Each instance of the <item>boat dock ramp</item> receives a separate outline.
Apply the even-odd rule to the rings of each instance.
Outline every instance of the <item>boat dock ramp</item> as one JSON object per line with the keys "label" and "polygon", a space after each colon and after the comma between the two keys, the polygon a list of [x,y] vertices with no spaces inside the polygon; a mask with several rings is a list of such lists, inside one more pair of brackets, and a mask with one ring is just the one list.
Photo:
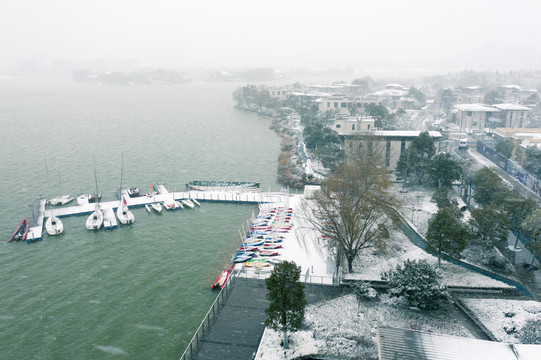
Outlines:
{"label": "boat dock ramp", "polygon": [[32,218],[29,222],[29,229],[27,235],[26,241],[32,242],[33,241],[37,241],[42,239],[43,220],[44,220],[45,209],[46,199],[36,199],[32,205]]}

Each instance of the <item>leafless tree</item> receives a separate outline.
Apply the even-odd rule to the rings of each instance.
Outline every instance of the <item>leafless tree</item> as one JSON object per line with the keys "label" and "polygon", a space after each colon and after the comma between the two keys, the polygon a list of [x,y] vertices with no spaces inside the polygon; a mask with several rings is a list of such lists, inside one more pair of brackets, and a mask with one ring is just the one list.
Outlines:
{"label": "leafless tree", "polygon": [[371,156],[354,159],[350,158],[342,165],[323,183],[321,191],[316,193],[312,199],[306,199],[303,207],[306,218],[322,235],[326,240],[329,247],[336,250],[337,260],[337,266],[342,258],[346,258],[349,273],[353,272],[353,262],[362,250],[373,245],[380,246],[387,232],[387,227],[390,223],[389,206],[396,207],[399,202],[393,193],[389,191],[392,183],[387,169],[373,162]]}

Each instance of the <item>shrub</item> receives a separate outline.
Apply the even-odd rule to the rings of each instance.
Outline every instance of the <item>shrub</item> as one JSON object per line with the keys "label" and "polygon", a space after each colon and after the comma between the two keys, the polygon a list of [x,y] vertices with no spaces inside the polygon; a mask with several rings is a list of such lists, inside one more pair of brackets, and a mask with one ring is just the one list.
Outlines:
{"label": "shrub", "polygon": [[382,275],[382,279],[388,281],[389,289],[389,295],[392,297],[404,298],[409,306],[416,307],[423,310],[437,310],[443,307],[449,300],[449,295],[445,286],[438,283],[441,278],[436,269],[425,260],[414,261],[408,260],[402,266],[398,265],[396,269]]}
{"label": "shrub", "polygon": [[519,341],[524,344],[541,344],[541,320],[531,320],[533,319],[527,321],[525,325],[521,328],[518,334]]}

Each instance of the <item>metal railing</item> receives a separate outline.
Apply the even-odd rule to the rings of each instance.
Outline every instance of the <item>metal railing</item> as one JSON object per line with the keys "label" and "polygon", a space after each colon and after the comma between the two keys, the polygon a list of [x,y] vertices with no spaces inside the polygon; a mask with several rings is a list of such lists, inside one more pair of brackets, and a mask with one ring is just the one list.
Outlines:
{"label": "metal railing", "polygon": [[[338,285],[338,280],[336,276],[328,275],[306,275],[301,274],[299,280],[301,282],[310,284],[323,285]],[[271,271],[256,271],[258,270],[252,271],[242,270],[235,272],[235,277],[246,278],[257,279],[261,280],[269,278],[272,273]]]}
{"label": "metal railing", "polygon": [[232,290],[233,277],[231,277],[224,287],[223,287],[208,311],[179,360],[192,360],[196,354],[200,344],[205,335],[214,323],[221,309],[224,305]]}

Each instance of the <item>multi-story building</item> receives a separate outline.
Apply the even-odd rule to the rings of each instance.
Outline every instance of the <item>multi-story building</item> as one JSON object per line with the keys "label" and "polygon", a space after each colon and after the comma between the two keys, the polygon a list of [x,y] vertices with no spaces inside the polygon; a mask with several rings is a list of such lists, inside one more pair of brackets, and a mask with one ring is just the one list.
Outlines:
{"label": "multi-story building", "polygon": [[[370,156],[381,165],[385,166],[391,171],[395,170],[401,154],[410,146],[412,142],[422,131],[364,131],[357,134],[345,136],[345,148],[346,156]],[[439,146],[442,136],[440,132],[436,131],[429,131],[429,135],[435,140],[436,152],[439,152]]]}
{"label": "multi-story building", "polygon": [[480,131],[486,128],[506,127],[511,128],[524,128],[528,125],[527,121],[528,113],[531,109],[522,105],[505,103],[507,104],[483,105],[485,104],[465,104],[455,105],[457,111],[457,124],[462,129],[468,129]]}
{"label": "multi-story building", "polygon": [[345,116],[347,117],[336,118],[332,129],[342,136],[346,136],[358,134],[367,131],[372,131],[377,130],[375,126],[376,118],[374,117],[350,116]]}

